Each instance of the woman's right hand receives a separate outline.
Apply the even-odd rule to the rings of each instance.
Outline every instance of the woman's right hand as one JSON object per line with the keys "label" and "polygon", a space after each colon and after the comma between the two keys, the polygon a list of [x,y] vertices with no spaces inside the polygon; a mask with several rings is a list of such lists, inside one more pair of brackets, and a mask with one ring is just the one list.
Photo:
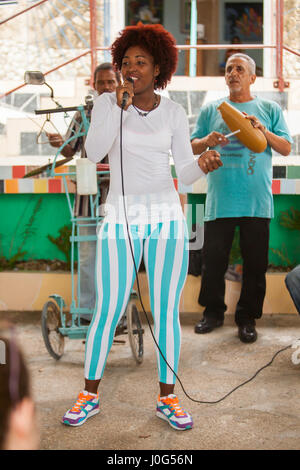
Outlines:
{"label": "woman's right hand", "polygon": [[117,103],[119,107],[122,107],[123,96],[125,92],[127,92],[129,96],[129,97],[126,104],[123,110],[127,110],[128,108],[132,103],[132,99],[134,95],[133,88],[133,83],[125,79],[123,83],[119,85],[116,89]]}
{"label": "woman's right hand", "polygon": [[221,160],[219,152],[213,150],[204,151],[198,159],[198,164],[202,171],[206,174],[213,171],[217,170],[219,167],[223,166],[223,164]]}

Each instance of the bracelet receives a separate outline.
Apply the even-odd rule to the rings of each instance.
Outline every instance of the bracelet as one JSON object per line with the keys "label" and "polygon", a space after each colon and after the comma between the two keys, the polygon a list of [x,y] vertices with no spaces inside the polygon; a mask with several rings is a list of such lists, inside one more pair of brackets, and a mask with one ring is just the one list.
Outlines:
{"label": "bracelet", "polygon": [[209,150],[209,147],[207,147],[204,151],[199,154],[197,160],[198,165],[201,169],[200,164],[200,160],[205,153]]}
{"label": "bracelet", "polygon": [[198,159],[202,157],[202,155],[208,151],[209,149],[209,145],[204,151],[199,154]]}

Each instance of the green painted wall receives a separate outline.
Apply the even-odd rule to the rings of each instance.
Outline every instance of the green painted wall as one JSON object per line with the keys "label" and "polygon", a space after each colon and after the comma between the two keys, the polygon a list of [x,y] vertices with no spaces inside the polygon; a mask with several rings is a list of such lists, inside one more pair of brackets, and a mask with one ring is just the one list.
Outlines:
{"label": "green painted wall", "polygon": [[65,261],[63,253],[59,251],[55,245],[48,240],[47,235],[49,234],[55,237],[59,236],[59,229],[70,222],[70,215],[65,194],[0,194],[0,212],[1,216],[0,225],[0,257],[3,256],[10,258],[17,253],[18,249],[27,253],[21,259],[59,259]]}
{"label": "green painted wall", "polygon": [[[274,219],[272,219],[270,226],[270,248],[280,251],[289,258],[290,262],[294,264],[300,264],[300,230],[290,230],[280,225],[280,219],[281,211],[286,211],[292,207],[300,212],[300,195],[274,195]],[[286,265],[286,263],[282,262],[279,256],[270,251],[270,262],[275,265]]]}
{"label": "green painted wall", "polygon": [[[47,238],[48,234],[58,236],[60,228],[69,223],[70,215],[65,194],[0,194],[0,211],[1,215],[0,226],[0,255],[9,258],[16,254],[19,248],[26,253],[22,259],[59,259],[65,261],[64,256]],[[300,264],[300,232],[289,230],[279,224],[280,213],[292,207],[300,211],[300,195],[274,195],[274,202],[275,216],[270,225],[270,263],[277,266],[286,264],[279,256],[272,252],[271,248],[279,251],[294,264]],[[197,194],[188,194],[189,209],[187,218],[189,227],[195,222],[195,204],[205,204],[205,195]],[[193,205],[193,213],[190,211]]]}
{"label": "green painted wall", "polygon": [[[300,264],[300,231],[293,231],[281,226],[280,223],[280,216],[282,211],[286,211],[292,207],[300,212],[300,195],[274,195],[274,217],[271,221],[270,226],[270,243],[269,260],[270,264],[277,266],[283,265],[284,266],[288,265],[287,259],[293,264]],[[188,194],[188,203],[195,207],[196,204],[205,204],[205,194]],[[187,216],[189,228],[195,221],[195,209],[192,215],[190,209]],[[278,250],[283,256],[283,258],[279,255],[273,252],[272,250]]]}

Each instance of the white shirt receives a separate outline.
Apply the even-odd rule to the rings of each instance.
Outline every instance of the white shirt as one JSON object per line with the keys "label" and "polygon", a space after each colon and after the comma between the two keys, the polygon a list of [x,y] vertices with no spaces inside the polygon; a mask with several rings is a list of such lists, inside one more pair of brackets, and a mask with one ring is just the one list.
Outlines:
{"label": "white shirt", "polygon": [[[173,158],[178,179],[186,185],[190,185],[204,175],[193,155],[189,134],[188,120],[182,106],[161,95],[160,104],[145,117],[139,115],[132,105],[127,111],[123,111],[122,142],[124,189],[127,215],[129,223],[155,223],[159,221],[182,219],[183,215],[178,194],[175,188],[170,167],[170,151]],[[99,162],[108,154],[110,169],[110,188],[106,203],[106,213],[108,218],[117,222],[124,221],[120,156],[120,129],[121,109],[117,104],[115,93],[104,93],[95,99],[92,112],[90,127],[87,136],[85,146],[88,158],[95,162]]]}

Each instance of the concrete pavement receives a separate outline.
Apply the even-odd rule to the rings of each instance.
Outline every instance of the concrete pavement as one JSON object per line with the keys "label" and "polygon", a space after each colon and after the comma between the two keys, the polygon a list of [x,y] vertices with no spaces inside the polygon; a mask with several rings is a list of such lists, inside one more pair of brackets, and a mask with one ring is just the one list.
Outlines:
{"label": "concrete pavement", "polygon": [[[40,449],[68,449],[146,450],[243,449],[300,449],[300,366],[297,362],[297,348],[287,350],[278,355],[271,366],[262,371],[254,380],[236,391],[218,404],[199,404],[186,398],[178,383],[175,389],[183,406],[192,414],[195,423],[193,431],[177,432],[166,423],[155,416],[155,408],[158,391],[156,361],[153,340],[145,323],[144,360],[141,365],[136,365],[128,343],[113,345],[100,389],[101,395],[100,413],[86,422],[82,427],[73,428],[62,425],[60,421],[63,414],[73,403],[83,384],[84,345],[82,340],[66,340],[64,356],[57,362],[51,358],[44,347],[38,313],[1,313],[1,317],[9,318],[18,325],[18,335],[31,372],[33,393],[36,404],[41,440]],[[188,394],[194,399],[208,401],[217,400],[250,377],[270,360],[275,352],[300,338],[300,318],[296,315],[266,315],[257,323],[258,339],[253,345],[240,343],[232,315],[227,315],[224,326],[206,335],[196,335],[192,329],[199,316],[187,313],[181,315],[182,329],[182,345],[179,375]]]}

